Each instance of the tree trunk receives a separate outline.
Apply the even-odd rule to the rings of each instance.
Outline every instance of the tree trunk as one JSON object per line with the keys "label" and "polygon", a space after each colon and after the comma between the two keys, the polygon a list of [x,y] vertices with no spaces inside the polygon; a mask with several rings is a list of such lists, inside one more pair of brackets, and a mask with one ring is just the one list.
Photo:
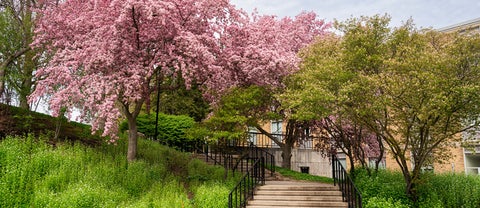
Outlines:
{"label": "tree trunk", "polygon": [[353,177],[355,170],[355,163],[353,155],[350,153],[351,154],[347,154],[348,159],[349,157],[350,164],[349,162],[350,167],[350,171],[349,169],[350,175],[352,175]]}
{"label": "tree trunk", "polygon": [[19,93],[20,107],[24,109],[30,109],[30,107],[28,103],[28,96],[32,93],[33,81],[33,72],[35,68],[35,55],[34,51],[30,50],[25,53],[23,69],[21,73],[22,81],[19,91]]}
{"label": "tree trunk", "polygon": [[418,197],[416,190],[416,183],[417,183],[415,178],[413,177],[415,176],[405,176],[406,186],[406,192],[407,196],[415,203],[416,201],[417,203]]}
{"label": "tree trunk", "polygon": [[282,155],[281,153],[282,159],[282,167],[285,168],[291,169],[291,164],[292,150],[292,146],[287,144],[284,144],[282,148]]}
{"label": "tree trunk", "polygon": [[127,154],[127,158],[128,162],[131,162],[135,160],[136,159],[137,147],[137,130],[136,117],[131,116],[127,116],[129,130],[128,147]]}
{"label": "tree trunk", "polygon": [[6,69],[7,63],[5,62],[0,65],[0,97],[2,97],[4,90],[5,85],[5,81]]}
{"label": "tree trunk", "polygon": [[[20,103],[20,107],[28,110],[30,109],[27,97],[32,93],[33,79],[33,72],[36,67],[35,58],[35,51],[29,50],[24,53],[24,63],[21,72],[20,71],[21,77],[21,85],[19,91]],[[23,21],[24,35],[24,48],[30,48],[30,45],[33,41],[33,28],[32,19],[31,2],[32,1],[28,0],[24,2],[26,6],[24,13]]]}
{"label": "tree trunk", "polygon": [[382,160],[383,160],[383,156],[385,151],[385,148],[383,144],[382,138],[379,136],[377,136],[377,140],[379,144],[379,154],[376,160],[375,165],[375,172],[378,172],[379,168],[379,165]]}

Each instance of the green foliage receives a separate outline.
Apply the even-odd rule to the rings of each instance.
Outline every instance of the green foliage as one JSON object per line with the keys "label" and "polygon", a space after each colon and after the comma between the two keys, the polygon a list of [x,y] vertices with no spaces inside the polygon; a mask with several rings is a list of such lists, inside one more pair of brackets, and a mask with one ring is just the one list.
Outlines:
{"label": "green foliage", "polygon": [[275,167],[275,170],[283,176],[286,177],[297,180],[313,181],[327,183],[333,183],[333,179],[331,178],[313,175],[308,174],[295,171],[294,171],[290,169],[279,167]]}
{"label": "green foliage", "polygon": [[322,118],[326,116],[345,118],[358,125],[368,127],[370,131],[379,135],[395,156],[404,175],[408,195],[414,200],[418,197],[415,188],[420,181],[420,168],[433,162],[441,162],[449,157],[446,150],[453,144],[460,141],[462,137],[457,135],[467,129],[478,127],[480,110],[480,69],[479,65],[480,35],[463,36],[453,33],[441,33],[437,31],[416,29],[410,20],[400,27],[390,29],[388,25],[390,20],[388,16],[375,15],[371,17],[352,18],[343,22],[336,22],[335,27],[343,36],[330,35],[302,51],[301,56],[304,61],[299,72],[289,79],[286,92],[280,97],[287,107],[297,109],[292,116],[302,119]]}
{"label": "green foliage", "polygon": [[22,37],[22,29],[20,25],[16,24],[15,15],[13,11],[9,8],[0,11],[0,56],[7,57],[12,55],[23,46]]}
{"label": "green foliage", "polygon": [[409,208],[410,206],[403,204],[399,201],[396,201],[396,202],[391,198],[381,198],[373,197],[364,202],[364,207],[367,208]]}
{"label": "green foliage", "polygon": [[188,180],[194,182],[200,182],[209,181],[222,178],[224,177],[225,171],[223,167],[219,166],[209,167],[211,166],[205,166],[204,162],[197,159],[193,159],[187,166],[188,176]]}
{"label": "green foliage", "polygon": [[[57,143],[55,147],[44,142],[45,138],[37,139],[32,136],[26,137],[8,137],[0,141],[0,207],[167,207],[224,207],[224,201],[217,201],[222,205],[215,205],[218,195],[227,195],[235,182],[236,178],[227,178],[226,183],[219,183],[225,180],[223,168],[209,166],[199,160],[191,160],[188,154],[178,152],[154,142],[140,139],[138,160],[130,163],[126,161],[125,155],[126,147],[126,139],[122,138],[116,145],[104,145],[94,148],[84,146],[79,143],[71,144]],[[213,187],[215,194],[207,194],[196,187],[209,190],[209,186]],[[207,206],[201,203],[210,203]]]}
{"label": "green foliage", "polygon": [[[159,108],[160,112],[171,115],[187,115],[194,119],[197,123],[203,120],[209,111],[209,107],[208,103],[204,99],[201,91],[196,85],[192,85],[190,89],[187,89],[181,76],[182,75],[178,75],[174,78],[167,78],[161,86],[169,90],[161,90]],[[175,89],[171,90],[172,85],[176,85]],[[156,103],[156,97],[154,101]]]}
{"label": "green foliage", "polygon": [[422,183],[418,185],[419,200],[415,203],[408,198],[404,189],[405,183],[402,179],[402,174],[398,172],[394,172],[382,170],[369,176],[364,168],[356,171],[355,184],[362,194],[364,207],[414,207],[429,208],[433,207],[438,208],[454,208],[458,207],[467,208],[475,208],[480,206],[480,178],[477,176],[467,176],[463,174],[432,174],[428,173],[421,175]]}
{"label": "green foliage", "polygon": [[421,195],[421,199],[419,203],[424,207],[432,207],[430,203],[435,203],[440,204],[444,207],[453,208],[453,207],[466,208],[471,207],[471,208],[480,206],[480,177],[476,176],[469,176],[462,174],[441,174],[437,175],[424,175],[425,180],[428,182],[418,188]]}
{"label": "green foliage", "polygon": [[91,145],[100,143],[100,141],[107,139],[101,137],[97,134],[92,134],[90,126],[80,123],[71,121],[67,121],[67,119],[59,118],[55,118],[45,114],[34,112],[17,107],[7,105],[0,103],[0,115],[5,119],[9,121],[0,123],[0,138],[6,135],[25,135],[31,133],[37,136],[48,134],[52,134],[52,137],[43,137],[44,139],[53,140],[53,136],[56,129],[56,125],[60,122],[60,127],[61,126],[58,139],[61,140],[80,141],[83,143]]}
{"label": "green foliage", "polygon": [[199,186],[194,190],[195,198],[195,203],[197,208],[221,208],[228,207],[228,196],[230,191],[228,187],[221,183],[207,183]]}
{"label": "green foliage", "polygon": [[257,86],[250,86],[248,87],[231,89],[231,91],[222,97],[216,108],[214,110],[212,115],[199,126],[198,126],[196,131],[207,134],[203,135],[211,140],[216,140],[221,138],[232,139],[244,138],[245,132],[248,126],[255,126],[263,120],[274,119],[282,119],[279,115],[272,111],[272,107],[277,106],[272,95],[272,92],[265,88]]}
{"label": "green foliage", "polygon": [[[158,135],[157,139],[163,144],[173,147],[179,148],[185,150],[192,149],[195,144],[195,141],[189,140],[189,138],[185,136],[185,132],[189,129],[194,126],[195,122],[191,117],[183,115],[178,116],[176,115],[167,115],[159,112],[158,123],[158,127],[157,131]],[[137,124],[138,132],[143,133],[146,137],[151,138],[155,138],[155,128],[156,114],[140,114],[137,118]],[[120,128],[122,130],[128,130],[128,125],[126,121],[121,123]]]}
{"label": "green foliage", "polygon": [[369,176],[365,169],[357,169],[355,172],[355,178],[354,180],[355,184],[360,191],[364,200],[366,203],[372,198],[378,198],[374,199],[375,203],[387,203],[391,202],[393,204],[399,203],[408,205],[411,203],[405,192],[405,183],[402,174],[399,172],[393,172],[385,170],[381,170]]}

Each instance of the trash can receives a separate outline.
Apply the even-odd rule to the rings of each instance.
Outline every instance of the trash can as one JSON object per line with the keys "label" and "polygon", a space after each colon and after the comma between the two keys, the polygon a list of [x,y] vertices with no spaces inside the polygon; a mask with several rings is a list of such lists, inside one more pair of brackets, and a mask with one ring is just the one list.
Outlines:
{"label": "trash can", "polygon": [[309,167],[307,166],[302,166],[300,167],[301,173],[304,173],[309,174]]}

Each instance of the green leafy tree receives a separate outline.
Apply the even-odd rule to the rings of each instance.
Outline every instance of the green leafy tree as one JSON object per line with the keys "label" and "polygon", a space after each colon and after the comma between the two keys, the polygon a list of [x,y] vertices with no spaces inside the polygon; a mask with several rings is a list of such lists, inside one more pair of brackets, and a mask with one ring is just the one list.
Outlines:
{"label": "green leafy tree", "polygon": [[4,93],[6,86],[18,96],[20,107],[27,109],[29,108],[27,98],[31,93],[34,87],[33,73],[41,62],[36,55],[39,50],[32,50],[30,46],[33,40],[34,21],[35,17],[32,11],[35,5],[33,1],[29,0],[2,0],[0,4],[0,92],[0,97],[4,96],[4,100],[10,100],[9,96]]}
{"label": "green leafy tree", "polygon": [[[193,127],[195,123],[194,119],[188,116],[184,115],[169,115],[161,113],[159,114],[158,131],[157,139],[162,143],[169,146],[174,147],[181,149],[186,150],[193,148],[195,141],[189,139],[186,135],[186,131]],[[137,121],[138,131],[144,135],[149,138],[155,138],[155,133],[156,115],[152,113],[150,114],[141,114],[137,117]],[[120,128],[123,131],[128,130],[127,122],[125,121],[121,123]]]}
{"label": "green leafy tree", "polygon": [[[167,78],[163,79],[163,81],[160,85],[160,91],[154,94],[153,99],[153,103],[149,103],[149,105],[152,105],[152,109],[156,112],[157,111],[156,106],[158,100],[158,112],[160,112],[171,115],[187,115],[194,119],[195,121],[199,122],[203,120],[206,116],[210,109],[210,105],[206,102],[198,85],[194,84],[188,88],[185,86],[185,82],[181,75],[177,75],[176,77]],[[160,100],[156,99],[160,96]]]}
{"label": "green leafy tree", "polygon": [[[311,126],[311,122],[294,119],[288,116],[288,110],[283,109],[274,95],[276,94],[275,90],[281,89],[268,89],[263,87],[252,85],[253,86],[232,89],[229,93],[224,96],[215,108],[211,116],[203,123],[204,127],[213,130],[207,136],[215,140],[222,139],[240,139],[245,138],[245,133],[248,127],[254,127],[260,132],[265,135],[281,148],[282,152],[282,167],[287,168],[291,168],[292,149],[295,143],[301,139],[305,129]],[[286,130],[282,139],[263,128],[263,123],[270,120],[281,120],[286,122]]]}
{"label": "green leafy tree", "polygon": [[406,194],[415,201],[417,197],[416,188],[420,182],[422,168],[435,162],[440,162],[448,158],[447,148],[461,141],[460,133],[478,126],[480,110],[480,66],[480,38],[476,36],[461,36],[457,34],[444,34],[434,31],[416,29],[410,20],[402,26],[394,29],[388,28],[389,16],[378,16],[353,18],[341,23],[337,22],[334,27],[343,35],[321,40],[304,51],[304,66],[296,76],[298,84],[291,86],[284,97],[291,96],[287,103],[291,106],[298,106],[299,115],[312,117],[339,113],[368,128],[382,138],[402,171],[406,184]]}

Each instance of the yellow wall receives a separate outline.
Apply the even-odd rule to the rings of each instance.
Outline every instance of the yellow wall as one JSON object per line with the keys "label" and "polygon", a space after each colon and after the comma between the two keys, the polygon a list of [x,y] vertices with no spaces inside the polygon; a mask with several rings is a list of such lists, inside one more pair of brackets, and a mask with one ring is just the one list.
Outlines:
{"label": "yellow wall", "polygon": [[[450,153],[450,158],[442,163],[434,163],[433,165],[435,174],[436,173],[444,173],[448,172],[463,173],[465,170],[464,160],[463,149],[462,147],[452,147],[448,150]],[[386,150],[387,154],[386,161],[386,168],[390,170],[393,170],[400,171],[400,168],[398,164],[394,158],[393,155],[390,150]],[[412,170],[412,164],[409,160],[408,164],[409,166],[409,170]]]}

